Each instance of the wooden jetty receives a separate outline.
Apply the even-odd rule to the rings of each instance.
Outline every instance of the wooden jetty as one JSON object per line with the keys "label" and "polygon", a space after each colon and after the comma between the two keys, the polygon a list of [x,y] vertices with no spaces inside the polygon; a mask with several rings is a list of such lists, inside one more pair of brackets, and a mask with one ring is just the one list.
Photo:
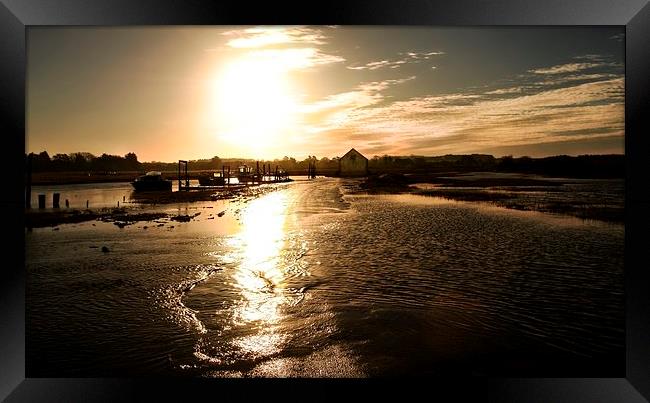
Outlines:
{"label": "wooden jetty", "polygon": [[[223,178],[223,184],[191,186],[188,171],[188,160],[179,160],[178,165],[178,191],[221,189],[233,189],[253,185],[287,182],[291,180],[287,172],[280,168],[276,164],[274,172],[271,168],[271,164],[262,164],[261,170],[259,161],[256,162],[256,168],[245,165],[238,167],[237,171],[232,171],[230,165],[222,165],[221,174],[221,178]],[[237,183],[233,183],[232,179],[237,179]]]}

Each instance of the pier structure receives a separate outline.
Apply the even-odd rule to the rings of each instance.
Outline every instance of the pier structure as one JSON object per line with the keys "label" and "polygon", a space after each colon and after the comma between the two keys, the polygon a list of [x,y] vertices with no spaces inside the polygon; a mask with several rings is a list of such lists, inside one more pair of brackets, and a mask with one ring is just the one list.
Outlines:
{"label": "pier structure", "polygon": [[[188,171],[188,161],[184,160],[179,160],[177,174],[179,191],[218,189],[234,186],[246,186],[285,182],[290,181],[288,173],[276,165],[273,172],[270,163],[261,163],[257,160],[255,167],[245,165],[239,166],[237,170],[232,170],[230,165],[222,165],[221,169],[220,176],[213,172],[214,177],[209,176],[199,179],[200,185],[190,185],[190,174]],[[232,182],[233,178],[237,179],[237,183]]]}

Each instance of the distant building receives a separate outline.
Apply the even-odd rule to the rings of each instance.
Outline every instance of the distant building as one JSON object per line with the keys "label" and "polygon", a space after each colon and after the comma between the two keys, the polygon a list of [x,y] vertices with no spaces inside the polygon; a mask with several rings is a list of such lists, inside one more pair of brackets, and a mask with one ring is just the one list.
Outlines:
{"label": "distant building", "polygon": [[353,148],[344,155],[344,156],[339,159],[339,167],[338,171],[340,176],[348,177],[363,176],[367,176],[368,172],[368,159],[360,153]]}

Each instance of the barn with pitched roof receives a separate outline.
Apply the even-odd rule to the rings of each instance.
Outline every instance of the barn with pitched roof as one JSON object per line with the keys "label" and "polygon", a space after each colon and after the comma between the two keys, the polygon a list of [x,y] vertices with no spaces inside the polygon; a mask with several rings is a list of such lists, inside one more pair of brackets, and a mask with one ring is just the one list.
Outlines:
{"label": "barn with pitched roof", "polygon": [[352,177],[367,176],[368,172],[368,159],[352,147],[345,155],[339,159],[339,166],[338,168],[339,176],[346,177]]}

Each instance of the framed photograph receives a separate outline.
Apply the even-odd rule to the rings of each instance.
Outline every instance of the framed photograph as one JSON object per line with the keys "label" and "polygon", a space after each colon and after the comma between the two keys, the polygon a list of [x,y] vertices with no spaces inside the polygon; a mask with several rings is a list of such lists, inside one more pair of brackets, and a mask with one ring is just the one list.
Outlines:
{"label": "framed photograph", "polygon": [[2,1],[2,98],[11,169],[4,194],[7,266],[2,272],[3,335],[0,350],[4,363],[0,395],[8,401],[77,400],[109,401],[220,392],[237,401],[301,386],[306,394],[315,385],[367,384],[380,395],[398,380],[436,389],[438,394],[494,401],[644,401],[649,398],[648,277],[643,260],[650,194],[645,174],[650,150],[647,103],[650,6],[643,2],[453,2],[349,2],[304,8],[189,2],[133,3]]}

